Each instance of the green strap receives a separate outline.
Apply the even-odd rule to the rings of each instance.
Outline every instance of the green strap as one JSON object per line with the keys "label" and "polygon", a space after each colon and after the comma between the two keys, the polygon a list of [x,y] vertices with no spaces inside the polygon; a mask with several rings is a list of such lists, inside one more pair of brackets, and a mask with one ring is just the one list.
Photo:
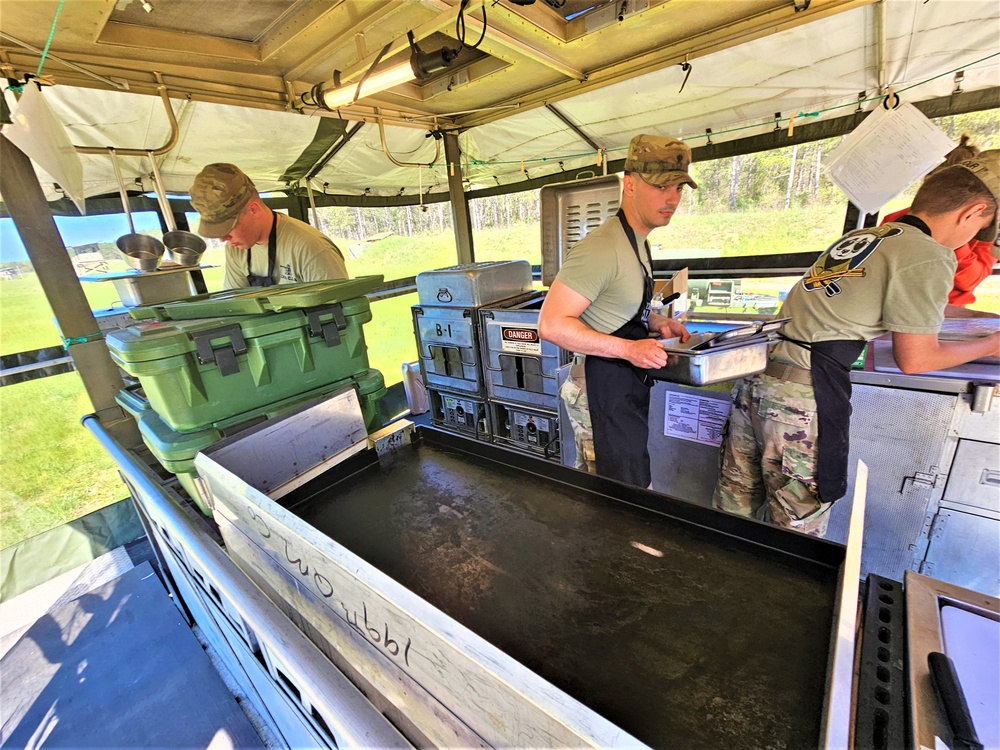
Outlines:
{"label": "green strap", "polygon": [[46,58],[55,33],[57,21],[63,7],[65,0],[60,0],[57,10],[55,14],[46,43],[42,52],[41,57],[35,76],[40,78],[43,67]]}
{"label": "green strap", "polygon": [[72,345],[79,344],[83,344],[103,338],[103,333],[98,332],[79,337],[63,338],[64,349]]}

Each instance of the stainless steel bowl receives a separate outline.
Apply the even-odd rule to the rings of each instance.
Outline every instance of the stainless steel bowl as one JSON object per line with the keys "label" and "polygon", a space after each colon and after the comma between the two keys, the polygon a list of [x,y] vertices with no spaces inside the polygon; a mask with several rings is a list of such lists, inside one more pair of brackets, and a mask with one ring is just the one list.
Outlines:
{"label": "stainless steel bowl", "polygon": [[204,240],[196,234],[181,230],[172,230],[163,235],[163,242],[167,249],[167,254],[164,262],[172,262],[182,266],[197,266],[207,246]]}
{"label": "stainless steel bowl", "polygon": [[165,250],[163,243],[151,236],[135,233],[120,236],[116,243],[118,248],[123,254],[127,263],[132,267],[141,271],[152,271],[156,269],[160,262]]}

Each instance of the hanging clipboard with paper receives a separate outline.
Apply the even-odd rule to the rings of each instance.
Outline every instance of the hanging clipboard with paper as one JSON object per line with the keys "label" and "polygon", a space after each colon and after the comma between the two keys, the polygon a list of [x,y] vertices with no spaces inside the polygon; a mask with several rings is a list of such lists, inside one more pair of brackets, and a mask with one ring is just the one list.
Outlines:
{"label": "hanging clipboard with paper", "polygon": [[891,109],[879,105],[831,154],[825,167],[831,179],[863,213],[874,213],[942,161],[944,157],[954,146],[950,139],[912,104],[906,103]]}

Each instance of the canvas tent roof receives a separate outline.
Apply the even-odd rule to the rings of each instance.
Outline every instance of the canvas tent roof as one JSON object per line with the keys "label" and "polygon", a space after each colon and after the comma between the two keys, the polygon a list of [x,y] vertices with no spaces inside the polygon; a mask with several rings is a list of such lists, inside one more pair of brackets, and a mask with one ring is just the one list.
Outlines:
{"label": "canvas tent roof", "polygon": [[[521,38],[537,44],[505,67],[474,79],[476,68],[516,46],[508,29],[529,23],[503,0],[489,8],[487,31],[487,55],[471,64],[468,84],[455,90],[462,95],[443,103],[433,96],[405,107],[404,96],[386,91],[337,114],[290,110],[277,99],[187,91],[182,75],[162,74],[179,124],[179,142],[157,161],[169,192],[185,193],[200,167],[215,160],[238,163],[263,191],[284,189],[289,178],[309,173],[320,157],[335,152],[311,178],[312,188],[332,194],[389,196],[447,192],[448,167],[430,130],[459,129],[463,172],[472,187],[503,185],[596,163],[598,147],[610,159],[621,159],[630,137],[638,131],[680,136],[697,146],[705,144],[708,127],[714,144],[767,132],[788,127],[792,115],[800,125],[851,114],[862,91],[870,110],[883,86],[892,86],[906,102],[948,98],[956,87],[955,72],[962,71],[963,96],[975,95],[975,108],[1000,107],[1000,5],[993,0],[885,0],[879,3],[812,0],[810,10],[795,13],[792,0],[725,3],[702,0],[634,3],[641,10],[612,25],[555,46],[542,44],[536,27]],[[77,146],[155,148],[167,141],[169,129],[161,101],[142,80],[121,92],[50,60],[44,65],[57,85],[44,88],[45,97]],[[357,70],[362,50],[353,38],[338,45],[316,39],[304,61],[281,57],[280,50],[265,61],[217,63],[205,76],[245,81],[258,68],[263,78],[277,74],[289,88],[288,70],[306,80],[322,79],[320,59]],[[390,37],[406,27],[418,29],[455,10],[448,2],[367,3],[348,0],[347,6],[367,5]],[[27,15],[9,12],[24,4],[56,10],[48,0],[3,0],[2,49],[8,74],[29,69],[27,52],[8,38],[30,36],[15,23]],[[87,44],[57,24],[50,54],[110,76],[107,60],[98,64]],[[82,155],[86,195],[112,194],[116,189],[110,161],[105,155]],[[121,59],[140,67],[171,69],[179,56],[127,47]],[[668,10],[694,30],[687,36],[703,46],[685,53],[693,69],[682,91],[684,37],[669,21]],[[121,158],[126,181],[139,177],[147,190],[152,188],[148,159]],[[384,153],[374,111],[384,112],[384,141],[395,160],[435,165],[421,168],[395,166]],[[559,48],[562,67],[594,73],[583,83],[554,68],[552,48]],[[315,8],[316,3],[274,0],[287,14]],[[541,0],[531,17],[553,36],[556,22],[540,15]],[[61,197],[49,177],[40,174],[48,199]],[[519,69],[528,84],[518,89],[510,79]],[[564,23],[564,34],[580,29],[579,18]],[[454,35],[454,29],[438,23],[437,37]],[[104,0],[81,0],[79,5],[108,6]],[[369,28],[368,49],[380,42]],[[153,16],[172,1],[158,0]],[[34,45],[47,30],[34,28]],[[657,56],[657,48],[678,51]],[[719,16],[724,5],[732,17]]]}

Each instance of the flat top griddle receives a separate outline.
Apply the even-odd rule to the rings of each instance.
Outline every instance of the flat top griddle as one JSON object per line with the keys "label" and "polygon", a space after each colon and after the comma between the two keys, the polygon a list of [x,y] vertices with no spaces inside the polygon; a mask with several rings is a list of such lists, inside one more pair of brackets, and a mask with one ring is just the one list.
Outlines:
{"label": "flat top griddle", "polygon": [[[819,743],[837,580],[836,549],[817,547],[827,561],[809,560],[808,550],[795,555],[754,539],[720,533],[713,520],[781,540],[789,534],[526,458],[492,447],[422,429],[424,439],[399,454],[368,465],[318,491],[314,483],[287,499],[295,514],[610,721],[652,746],[687,748],[807,748]],[[607,489],[693,514],[693,522],[614,500]],[[529,472],[536,464],[561,477],[598,486],[605,494]],[[528,469],[508,465],[505,454]],[[455,448],[467,444],[474,454]]]}

